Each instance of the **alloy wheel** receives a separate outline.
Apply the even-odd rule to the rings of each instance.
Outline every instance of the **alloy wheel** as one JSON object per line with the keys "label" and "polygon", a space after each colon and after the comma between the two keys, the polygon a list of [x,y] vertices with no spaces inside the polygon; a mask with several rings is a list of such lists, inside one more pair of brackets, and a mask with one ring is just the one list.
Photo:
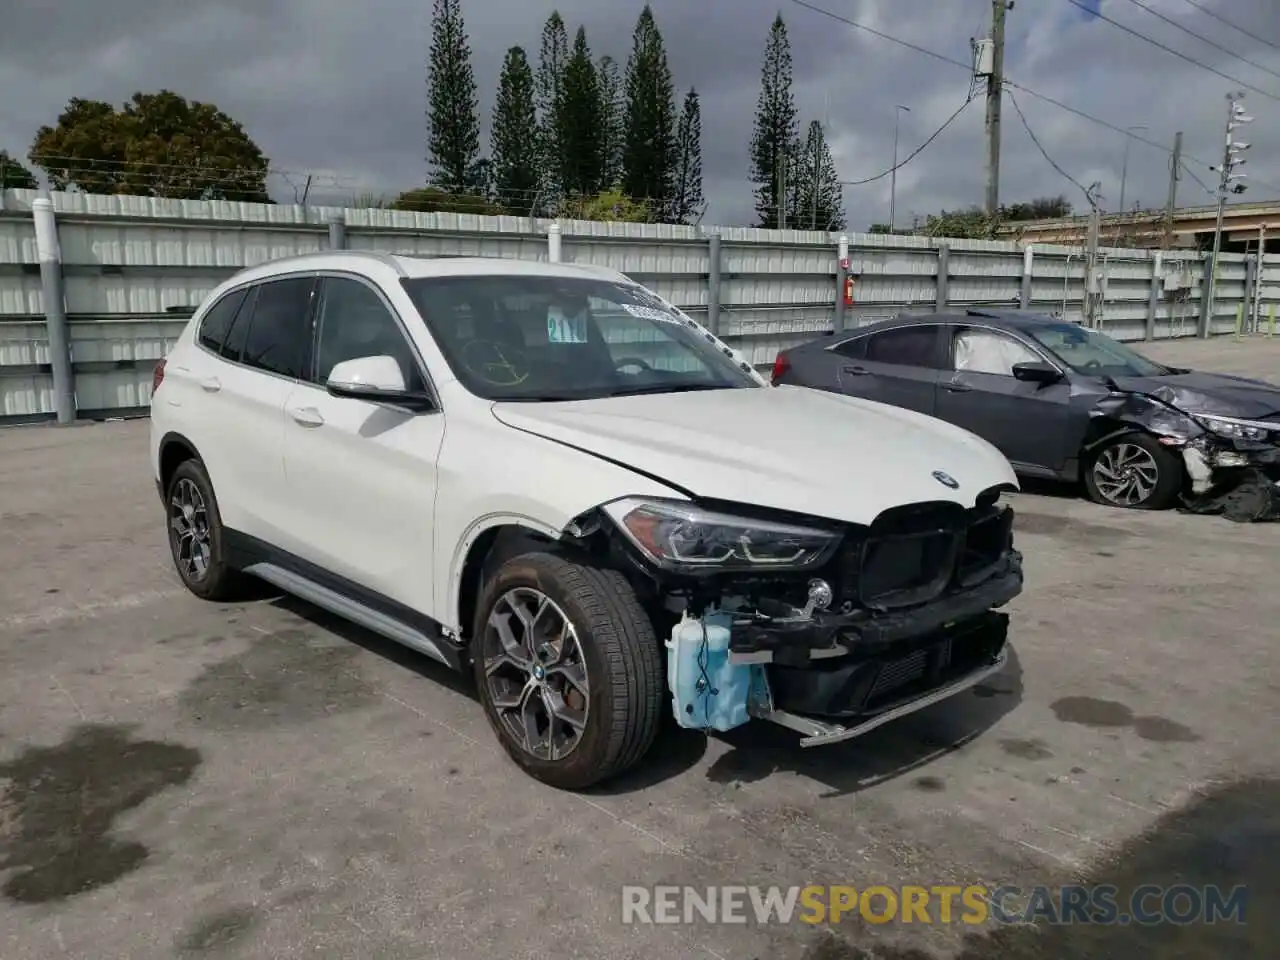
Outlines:
{"label": "alloy wheel", "polygon": [[195,483],[184,477],[177,482],[172,492],[169,507],[171,543],[176,563],[186,579],[197,584],[207,577],[212,557],[212,552],[207,507],[203,496]]}
{"label": "alloy wheel", "polygon": [[1095,485],[1102,497],[1112,504],[1129,507],[1140,505],[1149,499],[1155,491],[1159,480],[1159,468],[1153,455],[1141,446],[1129,443],[1119,443],[1107,448],[1097,459],[1092,468]]}
{"label": "alloy wheel", "polygon": [[516,743],[535,758],[554,761],[565,758],[577,748],[585,731],[589,705],[589,683],[582,645],[572,622],[558,605],[538,589],[521,587],[509,590],[498,599],[488,617],[482,644],[484,676],[489,699],[504,729]]}

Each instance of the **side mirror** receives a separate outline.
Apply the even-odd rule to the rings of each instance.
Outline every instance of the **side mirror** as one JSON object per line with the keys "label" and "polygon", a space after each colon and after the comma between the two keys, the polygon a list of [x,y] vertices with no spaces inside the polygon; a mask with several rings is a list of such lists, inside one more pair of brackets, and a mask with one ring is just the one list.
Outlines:
{"label": "side mirror", "polygon": [[1062,375],[1060,371],[1049,363],[1041,361],[1025,362],[1013,364],[1012,371],[1014,378],[1020,381],[1044,384],[1056,383],[1062,379]]}
{"label": "side mirror", "polygon": [[425,411],[435,408],[429,394],[407,390],[400,364],[392,357],[383,355],[355,358],[334,364],[326,383],[326,389],[332,396],[401,406],[416,411]]}

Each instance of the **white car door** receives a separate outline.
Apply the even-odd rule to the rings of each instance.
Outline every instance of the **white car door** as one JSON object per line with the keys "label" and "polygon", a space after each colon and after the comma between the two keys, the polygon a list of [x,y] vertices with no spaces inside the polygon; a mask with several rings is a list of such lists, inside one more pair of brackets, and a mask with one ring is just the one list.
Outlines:
{"label": "white car door", "polygon": [[440,409],[417,414],[376,402],[331,396],[323,386],[335,363],[367,356],[393,356],[400,364],[407,388],[422,391],[429,390],[422,362],[393,306],[372,282],[359,277],[323,276],[318,293],[313,355],[307,374],[286,399],[284,451],[290,534],[299,557],[377,595],[368,601],[390,600],[430,617],[435,613],[432,583],[433,525],[437,462],[446,421]]}
{"label": "white car door", "polygon": [[224,526],[237,533],[274,543],[279,538],[278,505],[285,493],[283,460],[284,404],[301,371],[308,340],[314,275],[265,282],[248,288],[234,313],[222,325],[222,302],[214,308],[197,337],[200,349],[191,352],[182,376],[191,382],[185,392],[188,411],[184,418],[195,435],[190,438],[200,452],[212,482]]}

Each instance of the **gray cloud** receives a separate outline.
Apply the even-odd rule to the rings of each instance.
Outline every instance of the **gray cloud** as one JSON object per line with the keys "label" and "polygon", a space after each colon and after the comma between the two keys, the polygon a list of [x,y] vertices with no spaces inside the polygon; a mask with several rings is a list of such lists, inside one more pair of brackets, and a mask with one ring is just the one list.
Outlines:
{"label": "gray cloud", "polygon": [[[209,0],[195,7],[156,0],[114,0],[109,4],[63,4],[61,16],[34,0],[20,1],[0,29],[0,147],[23,156],[40,124],[50,123],[72,95],[121,102],[134,91],[169,87],[189,97],[213,101],[242,122],[285,176],[274,181],[284,191],[315,173],[313,197],[401,190],[425,178],[423,120],[430,5],[420,0]],[[803,118],[827,122],[842,180],[873,177],[890,166],[895,103],[912,107],[902,124],[900,156],[905,156],[938,127],[969,93],[967,71],[881,40],[784,0],[653,0],[679,89],[697,86],[702,98],[705,182],[712,222],[749,223],[752,206],[746,159],[764,40],[779,5],[789,27],[796,64],[795,88]],[[1143,136],[1165,145],[1182,129],[1186,154],[1212,164],[1220,150],[1228,82],[1088,17],[1065,0],[1020,0],[1009,14],[1006,71],[1011,80],[1121,127],[1144,124]],[[983,102],[980,96],[932,146],[898,173],[898,220],[981,201],[984,177]],[[969,37],[981,35],[990,14],[990,0],[812,0],[813,4],[960,61],[969,60]],[[1014,92],[1036,135],[1052,158],[1080,184],[1102,181],[1106,206],[1117,204],[1124,137],[1021,92]],[[553,7],[506,0],[463,0],[486,124],[501,58],[507,47],[520,44],[536,57],[542,23]],[[1044,159],[1005,100],[1001,195],[1007,201],[1061,193],[1083,207],[1083,195]],[[1104,0],[1102,13],[1227,74],[1280,96],[1280,80],[1189,37],[1125,0]],[[1257,121],[1249,130],[1249,200],[1280,196],[1280,102],[1252,92],[1246,100]],[[557,5],[572,30],[583,23],[594,52],[625,60],[638,7],[568,0]],[[1280,51],[1199,13],[1183,0],[1142,0],[1147,5],[1280,74]],[[1163,204],[1167,186],[1168,152],[1136,142],[1131,147],[1126,203]],[[1280,10],[1273,0],[1204,0],[1215,10],[1275,43],[1280,43]],[[889,177],[845,190],[851,228],[888,218]],[[1179,187],[1183,203],[1212,202],[1211,197],[1189,177]],[[1191,168],[1208,183],[1215,175],[1194,161]]]}

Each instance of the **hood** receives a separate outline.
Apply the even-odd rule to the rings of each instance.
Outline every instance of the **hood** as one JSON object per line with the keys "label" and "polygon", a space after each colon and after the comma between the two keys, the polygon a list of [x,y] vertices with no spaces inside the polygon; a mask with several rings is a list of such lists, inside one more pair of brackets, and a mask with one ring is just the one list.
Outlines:
{"label": "hood", "polygon": [[1121,391],[1145,394],[1188,413],[1201,413],[1250,419],[1261,419],[1280,413],[1280,387],[1266,382],[1217,373],[1187,372],[1167,376],[1145,377],[1112,377],[1113,382]]}
{"label": "hood", "polygon": [[[994,486],[1017,483],[1009,463],[996,448],[967,431],[912,411],[808,388],[781,386],[611,398],[555,403],[494,403],[493,416],[508,426],[592,452],[651,475],[699,496],[865,524],[887,508],[909,503],[944,500],[972,507],[978,494]],[[959,484],[954,490],[933,476],[939,470]]]}

